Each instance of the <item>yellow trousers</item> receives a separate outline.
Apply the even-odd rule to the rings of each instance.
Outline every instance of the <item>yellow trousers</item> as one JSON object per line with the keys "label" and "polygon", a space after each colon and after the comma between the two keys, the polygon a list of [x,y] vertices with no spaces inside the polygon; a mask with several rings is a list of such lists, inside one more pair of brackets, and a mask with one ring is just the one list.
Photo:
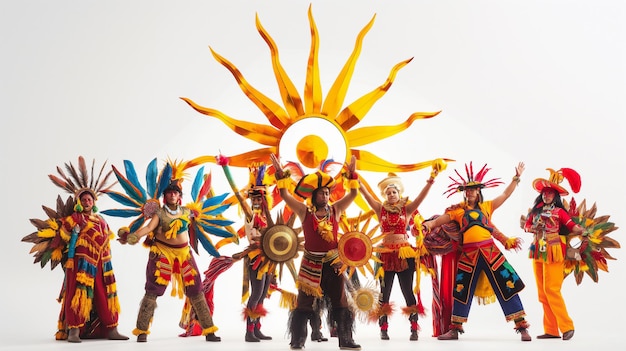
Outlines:
{"label": "yellow trousers", "polygon": [[562,284],[564,279],[564,261],[558,262],[548,263],[542,260],[533,260],[533,266],[538,292],[538,298],[543,308],[543,319],[544,333],[552,335],[560,335],[560,332],[564,332],[574,330],[574,324],[567,311],[565,303],[561,293]]}

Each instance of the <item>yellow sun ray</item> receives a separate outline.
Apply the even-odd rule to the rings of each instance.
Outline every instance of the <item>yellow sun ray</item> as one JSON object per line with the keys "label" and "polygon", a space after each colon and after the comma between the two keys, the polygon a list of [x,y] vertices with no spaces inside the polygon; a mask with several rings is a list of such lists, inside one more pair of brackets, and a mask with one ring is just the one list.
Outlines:
{"label": "yellow sun ray", "polygon": [[393,126],[381,126],[365,127],[347,131],[346,134],[349,144],[353,147],[362,146],[377,141],[381,140],[401,132],[409,128],[415,120],[432,118],[438,115],[441,111],[436,112],[421,112],[413,113],[407,120],[400,124]]}
{"label": "yellow sun ray", "polygon": [[[312,11],[311,5],[307,13],[309,22],[311,42],[306,71],[304,91],[302,97],[281,63],[277,44],[262,24],[257,13],[255,17],[256,29],[269,48],[272,67],[282,102],[275,101],[250,84],[239,69],[231,62],[209,47],[214,59],[231,72],[245,96],[263,113],[269,124],[256,123],[231,117],[216,109],[203,106],[186,97],[181,97],[188,105],[201,114],[218,119],[237,134],[265,146],[231,157],[231,166],[245,167],[251,162],[270,163],[270,154],[282,154],[293,149],[298,161],[306,167],[313,168],[317,166],[313,161],[326,160],[330,154],[338,162],[347,162],[353,154],[357,156],[357,170],[380,172],[405,172],[418,170],[430,166],[431,161],[408,164],[397,164],[383,159],[366,150],[356,149],[407,130],[417,120],[435,117],[441,112],[413,112],[405,121],[397,125],[371,126],[353,130],[366,116],[371,109],[390,89],[399,71],[411,62],[412,58],[401,61],[393,66],[384,83],[343,107],[355,68],[363,47],[364,38],[373,26],[376,15],[359,31],[351,53],[325,96],[322,91],[319,64],[319,35]],[[337,139],[331,139],[325,133],[323,138],[311,138],[310,133],[319,132],[323,126]],[[310,135],[295,135],[300,141],[285,137],[300,129],[293,127],[301,123],[305,127],[299,131]],[[344,145],[327,147],[332,140]],[[214,158],[204,158],[208,162],[215,162]],[[316,123],[312,128],[309,124],[312,120]]]}
{"label": "yellow sun ray", "polygon": [[361,51],[363,39],[369,30],[373,26],[375,15],[370,21],[360,32],[357,37],[353,51],[332,86],[323,105],[322,111],[322,115],[327,116],[333,116],[337,115],[343,103],[356,63]]}
{"label": "yellow sun ray", "polygon": [[319,40],[318,31],[313,18],[311,7],[309,7],[308,13],[308,17],[310,25],[311,35],[311,44],[306,76],[304,92],[305,102],[305,108],[306,114],[321,114],[322,98],[322,90],[320,80],[319,64],[318,60]]}
{"label": "yellow sun ray", "polygon": [[336,120],[343,130],[348,130],[360,122],[379,99],[386,94],[386,93],[391,86],[399,69],[407,65],[413,58],[400,63],[393,67],[391,72],[385,83],[380,86],[369,93],[361,97],[341,111]]}
{"label": "yellow sun ray", "polygon": [[283,127],[289,125],[296,117],[304,114],[304,112],[301,99],[295,86],[281,65],[279,58],[278,49],[275,43],[271,37],[262,26],[257,14],[256,19],[256,25],[259,32],[270,48],[272,60],[272,64],[279,89],[280,94],[287,111],[289,118],[288,120],[281,120],[283,123]]}

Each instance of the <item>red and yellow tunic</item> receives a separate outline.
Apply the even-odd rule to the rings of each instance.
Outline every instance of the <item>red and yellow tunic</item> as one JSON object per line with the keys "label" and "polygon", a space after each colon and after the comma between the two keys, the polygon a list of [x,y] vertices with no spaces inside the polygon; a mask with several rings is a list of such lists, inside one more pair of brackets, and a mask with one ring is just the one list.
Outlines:
{"label": "red and yellow tunic", "polygon": [[[576,224],[565,210],[559,207],[551,206],[543,206],[542,211],[537,213],[533,213],[528,217],[524,227],[525,231],[535,233],[533,241],[529,249],[529,257],[536,260],[542,260],[549,263],[556,262],[560,262],[564,260],[566,248],[566,236],[558,234],[563,226],[567,227],[570,232]],[[539,231],[535,228],[538,222],[542,222],[545,226],[545,230]]]}
{"label": "red and yellow tunic", "polygon": [[402,202],[399,206],[391,206],[384,204],[381,209],[381,215],[380,220],[383,239],[382,246],[389,251],[381,253],[380,258],[382,262],[382,266],[385,271],[389,271],[400,272],[405,270],[409,267],[406,259],[415,257],[415,251],[408,241],[407,226],[408,221],[405,206],[406,202]]}

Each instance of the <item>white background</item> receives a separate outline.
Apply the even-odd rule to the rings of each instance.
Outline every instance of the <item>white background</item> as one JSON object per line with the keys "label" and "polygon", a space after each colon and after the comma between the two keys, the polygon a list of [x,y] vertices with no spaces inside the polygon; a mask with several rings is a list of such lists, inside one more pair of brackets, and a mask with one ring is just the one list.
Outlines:
{"label": "white background", "polygon": [[[53,341],[59,307],[56,300],[63,272],[32,264],[30,245],[19,241],[34,230],[28,219],[45,217],[40,205],[53,206],[57,194],[67,197],[46,178],[65,162],[75,162],[79,155],[123,168],[123,160],[132,160],[141,176],[151,159],[187,159],[204,155],[231,155],[261,147],[232,132],[219,121],[199,114],[178,98],[183,96],[239,119],[267,123],[264,117],[239,89],[232,75],[212,58],[208,45],[236,65],[254,87],[280,102],[266,45],[255,29],[255,13],[278,45],[282,64],[302,95],[310,40],[307,10],[310,3],[320,36],[320,71],[325,95],[352,50],[358,32],[376,14],[375,24],[366,36],[345,103],[351,102],[383,83],[393,65],[412,56],[414,60],[399,72],[394,84],[358,126],[399,124],[415,111],[443,111],[432,120],[418,121],[402,134],[361,147],[393,163],[415,163],[438,157],[454,158],[419,209],[426,216],[438,213],[461,197],[442,197],[452,171],[473,160],[475,168],[487,163],[492,169],[488,175],[509,181],[519,160],[528,166],[517,191],[494,215],[494,221],[508,236],[530,237],[519,230],[518,221],[537,195],[530,185],[534,178],[549,176],[546,168],[572,167],[582,175],[582,190],[574,198],[598,204],[598,214],[609,214],[618,227],[624,223],[623,149],[626,82],[626,7],[622,1],[369,1],[161,1],[5,1],[0,4],[1,54],[0,109],[2,116],[2,163],[4,246],[1,260],[5,278],[0,291],[1,310],[0,348],[19,350],[68,348],[67,343]],[[623,289],[623,251],[610,251],[618,260],[609,262],[610,273],[601,272],[599,285],[586,278],[579,287],[569,276],[562,289],[577,331],[571,342],[535,340],[524,344],[505,321],[498,305],[474,306],[460,342],[442,342],[432,338],[430,315],[420,321],[423,331],[417,344],[408,342],[409,324],[399,313],[392,318],[389,342],[379,341],[377,325],[358,323],[355,338],[366,349],[428,347],[432,349],[516,349],[542,347],[572,350],[619,343],[624,324]],[[240,285],[242,268],[239,262],[217,281],[215,321],[225,342],[208,345],[200,338],[177,338],[182,301],[166,295],[160,299],[149,341],[150,349],[288,349],[286,312],[278,307],[277,293],[265,304],[271,313],[264,321],[264,331],[275,339],[260,345],[243,342],[245,325],[241,318]],[[130,335],[143,289],[147,250],[111,244],[121,304],[120,331]],[[537,299],[530,261],[524,252],[506,254],[528,286],[521,294],[533,335],[542,334],[541,309]],[[133,338],[129,342],[89,341],[80,345],[94,350],[139,349]],[[425,170],[402,175],[409,197],[414,198],[429,173]],[[219,167],[206,165],[213,173],[216,192],[230,192]],[[326,344],[307,344],[307,350],[336,349],[336,339]],[[423,299],[429,308],[429,277],[422,277]],[[245,171],[234,170],[236,180],[241,187],[248,179]],[[201,271],[207,267],[211,257],[204,253],[197,258]],[[366,172],[362,175],[373,185],[385,176]],[[102,209],[120,206],[103,197],[97,204]],[[114,230],[127,223],[119,218],[107,218]],[[393,297],[398,306],[405,305],[396,284]],[[499,194],[503,187],[484,191],[487,199]],[[621,229],[610,236],[623,242]],[[241,221],[234,209],[229,218]],[[241,248],[226,247],[225,255]],[[282,286],[293,284],[287,275]]]}

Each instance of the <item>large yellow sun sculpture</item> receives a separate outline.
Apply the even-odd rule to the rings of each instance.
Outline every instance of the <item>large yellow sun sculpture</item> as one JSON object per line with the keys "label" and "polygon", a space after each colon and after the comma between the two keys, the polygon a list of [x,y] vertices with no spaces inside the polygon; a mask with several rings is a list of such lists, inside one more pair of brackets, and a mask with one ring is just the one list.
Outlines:
{"label": "large yellow sun sculpture", "polygon": [[[251,162],[270,164],[270,155],[275,154],[282,158],[285,154],[294,155],[302,165],[311,168],[317,168],[321,162],[329,158],[339,162],[347,162],[353,154],[357,159],[357,170],[378,172],[407,172],[429,167],[433,160],[405,165],[391,163],[367,151],[356,148],[387,138],[405,130],[416,120],[434,117],[441,112],[414,112],[402,123],[397,125],[377,126],[354,128],[365,116],[373,106],[390,88],[398,71],[410,62],[412,58],[400,62],[394,66],[384,83],[346,106],[342,108],[355,66],[360,53],[364,37],[373,25],[375,15],[358,35],[352,52],[324,99],[322,93],[318,63],[319,37],[310,6],[308,12],[311,35],[311,42],[303,97],[299,94],[293,83],[281,65],[277,45],[261,24],[257,14],[256,19],[257,30],[268,45],[271,53],[271,61],[283,105],[271,99],[248,83],[236,66],[210,48],[214,58],[232,73],[242,91],[259,109],[266,117],[269,124],[260,124],[233,118],[216,109],[204,107],[185,97],[180,97],[197,111],[207,116],[217,118],[239,135],[265,146],[257,149],[233,156],[229,156],[229,165],[236,167],[247,167]],[[216,163],[215,156],[202,156],[193,161],[200,163]],[[324,132],[323,136],[317,135],[322,129]],[[338,143],[331,142],[338,139]]]}

